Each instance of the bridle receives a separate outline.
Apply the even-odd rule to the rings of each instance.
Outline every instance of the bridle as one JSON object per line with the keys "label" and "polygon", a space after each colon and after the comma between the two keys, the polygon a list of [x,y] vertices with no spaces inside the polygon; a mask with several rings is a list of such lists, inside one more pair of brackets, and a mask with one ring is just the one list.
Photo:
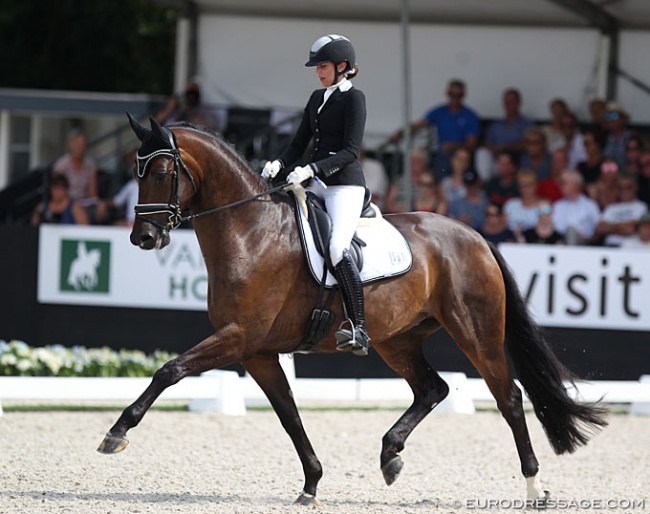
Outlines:
{"label": "bridle", "polygon": [[[184,216],[180,208],[179,185],[179,177],[181,168],[188,177],[192,185],[195,196],[198,192],[198,187],[192,174],[184,162],[172,131],[166,127],[162,127],[163,132],[167,136],[170,147],[156,150],[144,156],[136,155],[136,173],[139,178],[143,178],[146,173],[146,168],[153,159],[160,156],[167,156],[173,159],[174,165],[172,173],[172,187],[170,191],[170,200],[166,203],[156,203],[136,204],[134,208],[137,217],[155,226],[165,232],[179,227],[183,222],[219,212],[226,209],[247,203],[265,195],[280,191],[286,188],[287,184],[285,183],[246,198],[221,206],[198,213]],[[165,226],[149,216],[163,213],[169,215]]]}

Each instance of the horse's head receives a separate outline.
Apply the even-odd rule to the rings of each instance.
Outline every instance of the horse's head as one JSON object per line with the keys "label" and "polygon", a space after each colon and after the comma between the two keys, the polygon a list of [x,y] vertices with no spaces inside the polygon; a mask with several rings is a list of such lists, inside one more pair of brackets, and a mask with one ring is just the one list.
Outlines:
{"label": "horse's head", "polygon": [[181,221],[181,213],[187,206],[197,191],[195,180],[183,161],[173,133],[170,129],[162,126],[154,119],[150,119],[151,129],[148,129],[127,113],[132,128],[141,143],[136,156],[136,167],[135,171],[139,186],[139,198],[136,207],[136,219],[130,237],[132,244],[146,250],[163,248],[170,243],[170,230],[177,227]]}

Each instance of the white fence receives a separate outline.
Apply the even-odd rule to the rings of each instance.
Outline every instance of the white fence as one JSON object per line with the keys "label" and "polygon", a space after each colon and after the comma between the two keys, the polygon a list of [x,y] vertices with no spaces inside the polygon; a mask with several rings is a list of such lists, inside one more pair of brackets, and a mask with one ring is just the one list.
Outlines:
{"label": "white fence", "polygon": [[[113,400],[131,402],[141,394],[150,382],[149,378],[0,377],[0,400],[96,401]],[[297,403],[313,403],[321,405],[334,405],[342,403],[371,403],[379,405],[389,402],[402,402],[406,405],[412,401],[412,392],[403,379],[320,379],[296,378],[292,357],[282,355],[281,362],[287,376]],[[161,395],[162,399],[190,400],[189,409],[196,411],[216,411],[230,415],[244,415],[247,407],[270,405],[263,393],[250,376],[240,377],[235,371],[218,371],[206,373],[199,377],[189,377],[169,388]],[[629,404],[629,414],[650,415],[650,375],[645,375],[638,381],[599,381],[578,383],[578,390],[573,392],[577,398],[586,401],[595,401],[601,399],[604,403]],[[449,384],[450,394],[433,412],[452,412],[470,414],[475,411],[475,403],[494,401],[484,381],[480,379],[467,378],[465,374],[454,372],[442,373],[441,377]]]}

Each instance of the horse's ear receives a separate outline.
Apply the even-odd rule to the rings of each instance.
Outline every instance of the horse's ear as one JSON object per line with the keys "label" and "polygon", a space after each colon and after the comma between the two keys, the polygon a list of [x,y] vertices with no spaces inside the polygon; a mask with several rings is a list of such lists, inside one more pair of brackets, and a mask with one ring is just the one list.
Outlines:
{"label": "horse's ear", "polygon": [[165,128],[154,118],[150,117],[150,123],[153,136],[154,139],[160,142],[168,148],[175,148],[175,144],[172,133],[169,129]]}
{"label": "horse's ear", "polygon": [[140,141],[142,141],[144,137],[150,130],[144,126],[127,111],[127,116],[129,120],[130,125],[132,129]]}
{"label": "horse's ear", "polygon": [[155,118],[151,117],[149,119],[151,128],[152,130],[162,136],[163,140],[167,140],[167,136],[164,133],[162,126]]}

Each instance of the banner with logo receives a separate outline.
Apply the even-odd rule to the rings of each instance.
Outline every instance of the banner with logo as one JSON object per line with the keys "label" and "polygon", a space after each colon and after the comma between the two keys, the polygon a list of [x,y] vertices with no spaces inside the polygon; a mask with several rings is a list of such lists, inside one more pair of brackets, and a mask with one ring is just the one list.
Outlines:
{"label": "banner with logo", "polygon": [[144,251],[132,245],[129,240],[130,230],[122,227],[61,226],[44,224],[39,229],[38,301],[42,303],[195,310],[207,310],[207,274],[203,258],[194,232],[190,230],[178,230],[173,232],[170,245],[161,250]]}
{"label": "banner with logo", "polygon": [[[129,243],[130,230],[120,227],[90,227],[43,225],[40,229],[39,252],[38,298],[41,303],[194,310],[205,310],[207,298],[207,272],[196,236],[192,230],[177,230],[172,233],[170,245],[162,250],[143,251]],[[650,252],[602,248],[507,244],[500,247],[535,318],[542,326],[636,330],[650,330]]]}

